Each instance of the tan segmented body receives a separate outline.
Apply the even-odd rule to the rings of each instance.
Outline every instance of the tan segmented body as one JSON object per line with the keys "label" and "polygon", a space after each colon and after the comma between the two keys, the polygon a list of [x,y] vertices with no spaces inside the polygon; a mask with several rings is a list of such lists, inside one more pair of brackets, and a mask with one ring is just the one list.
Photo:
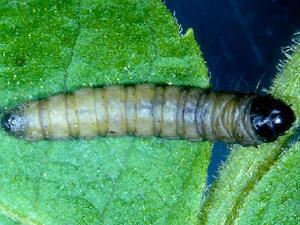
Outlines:
{"label": "tan segmented body", "polygon": [[151,136],[159,136],[172,139],[182,138],[194,141],[201,140],[221,141],[251,145],[260,143],[250,123],[250,117],[249,106],[254,96],[244,97],[232,94],[208,92],[201,89],[186,89],[175,86],[157,86],[150,84],[143,84],[134,86],[109,86],[101,88],[89,88],[81,89],[71,94],[62,94],[50,97],[44,100],[28,102],[19,114],[24,114],[25,122],[23,136],[29,140],[52,139],[63,139],[74,137],[90,138],[98,135],[105,136],[112,136],[133,135],[146,137]]}

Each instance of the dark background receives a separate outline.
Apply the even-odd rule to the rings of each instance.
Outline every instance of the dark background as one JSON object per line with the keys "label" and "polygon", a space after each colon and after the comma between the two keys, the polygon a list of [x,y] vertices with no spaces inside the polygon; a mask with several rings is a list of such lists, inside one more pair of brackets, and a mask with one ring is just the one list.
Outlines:
{"label": "dark background", "polygon": [[[172,0],[166,0],[165,3],[171,12],[174,13],[184,32],[189,27],[193,28],[197,42],[198,42],[211,75],[211,82],[213,90],[220,90],[246,92],[261,92],[270,86],[272,80],[278,71],[276,67],[280,59],[285,59],[281,49],[291,44],[291,40],[295,32],[300,31],[300,0],[268,0],[264,1],[254,0]],[[208,179],[208,185],[212,182],[217,175],[218,169],[221,162],[225,160],[229,152],[227,146],[223,143],[216,143],[213,148],[211,165],[209,166]]]}

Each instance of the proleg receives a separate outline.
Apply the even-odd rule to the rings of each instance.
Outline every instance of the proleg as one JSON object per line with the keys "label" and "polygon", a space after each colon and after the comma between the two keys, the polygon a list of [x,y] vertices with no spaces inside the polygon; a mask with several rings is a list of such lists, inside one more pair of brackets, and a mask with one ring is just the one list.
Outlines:
{"label": "proleg", "polygon": [[117,136],[130,135],[146,137],[155,136],[171,139],[186,139],[192,141],[208,140],[213,141],[223,141],[227,143],[238,143],[244,145],[255,145],[276,140],[279,136],[284,134],[292,125],[295,120],[295,116],[291,108],[283,102],[268,95],[264,96],[256,95],[245,95],[215,92],[194,88],[186,88],[175,86],[156,86],[152,84],[142,84],[133,86],[108,86],[101,88],[88,88],[80,89],[72,93],[55,95],[43,100],[30,101],[10,111],[3,116],[1,122],[2,126],[9,134],[32,141],[47,139],[52,140],[75,138],[92,138],[98,136]]}

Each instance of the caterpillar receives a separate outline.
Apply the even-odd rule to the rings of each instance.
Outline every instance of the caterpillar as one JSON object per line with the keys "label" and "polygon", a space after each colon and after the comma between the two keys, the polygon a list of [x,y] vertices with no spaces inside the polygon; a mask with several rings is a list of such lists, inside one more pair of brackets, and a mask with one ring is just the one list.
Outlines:
{"label": "caterpillar", "polygon": [[291,108],[283,102],[268,95],[263,96],[255,94],[250,95],[216,92],[194,88],[187,88],[176,86],[158,86],[146,83],[133,86],[108,86],[100,88],[84,88],[68,94],[58,94],[45,99],[28,102],[9,111],[2,117],[1,125],[9,134],[32,141],[47,139],[54,140],[72,138],[91,138],[97,136],[115,136],[132,135],[145,137],[156,136],[172,139],[180,138],[195,141],[207,140],[212,141],[222,141],[228,143],[238,143],[242,145],[255,145],[276,140],[279,136],[284,134],[291,126],[295,120],[295,116]]}

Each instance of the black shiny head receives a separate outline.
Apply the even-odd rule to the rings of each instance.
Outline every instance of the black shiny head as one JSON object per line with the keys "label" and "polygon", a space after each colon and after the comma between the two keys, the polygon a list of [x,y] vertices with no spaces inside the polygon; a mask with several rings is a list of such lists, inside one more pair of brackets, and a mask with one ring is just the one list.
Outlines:
{"label": "black shiny head", "polygon": [[251,122],[256,133],[261,139],[262,141],[267,142],[271,142],[276,140],[279,136],[284,134],[291,126],[294,121],[295,121],[295,117],[294,113],[291,108],[282,101],[274,98],[269,95],[264,96],[258,96],[252,101],[250,112],[250,116]]}

